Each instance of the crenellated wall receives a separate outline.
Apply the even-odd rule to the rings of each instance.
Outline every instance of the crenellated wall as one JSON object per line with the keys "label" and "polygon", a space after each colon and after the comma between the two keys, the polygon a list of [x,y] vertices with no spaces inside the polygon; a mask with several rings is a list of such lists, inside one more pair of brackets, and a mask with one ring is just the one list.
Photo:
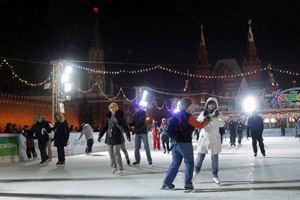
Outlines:
{"label": "crenellated wall", "polygon": [[[19,129],[19,125],[21,128],[25,125],[31,126],[33,123],[33,119],[36,114],[39,113],[46,117],[47,120],[51,122],[52,120],[52,103],[50,100],[46,100],[35,98],[21,96],[17,96],[2,94],[0,94],[0,128],[3,132],[7,123],[16,123]],[[65,105],[65,118],[68,122],[69,125],[73,124],[75,126],[79,127],[79,106],[76,104],[66,102]]]}

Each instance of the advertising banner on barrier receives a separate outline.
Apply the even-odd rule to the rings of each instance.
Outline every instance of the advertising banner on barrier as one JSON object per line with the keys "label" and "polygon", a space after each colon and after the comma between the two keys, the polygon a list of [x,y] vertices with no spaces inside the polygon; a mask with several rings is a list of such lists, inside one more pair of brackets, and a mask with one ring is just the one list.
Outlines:
{"label": "advertising banner on barrier", "polygon": [[12,156],[19,155],[19,137],[17,136],[8,136],[6,137],[0,137],[0,156]]}

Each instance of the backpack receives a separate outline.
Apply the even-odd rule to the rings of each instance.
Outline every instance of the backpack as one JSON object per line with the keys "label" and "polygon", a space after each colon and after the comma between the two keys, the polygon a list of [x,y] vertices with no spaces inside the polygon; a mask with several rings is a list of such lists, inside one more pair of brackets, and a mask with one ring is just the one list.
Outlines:
{"label": "backpack", "polygon": [[168,118],[167,119],[165,124],[164,131],[166,135],[167,136],[172,139],[177,140],[179,136],[179,134],[183,131],[181,125],[181,117],[180,113],[177,113],[172,116]]}

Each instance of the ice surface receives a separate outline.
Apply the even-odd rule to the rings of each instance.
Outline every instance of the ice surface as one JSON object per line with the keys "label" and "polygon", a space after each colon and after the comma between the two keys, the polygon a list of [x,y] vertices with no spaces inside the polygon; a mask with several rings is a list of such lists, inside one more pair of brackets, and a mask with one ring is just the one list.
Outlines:
{"label": "ice surface", "polygon": [[[254,158],[250,140],[243,139],[243,147],[230,147],[228,139],[223,143],[223,150],[219,157],[219,177],[222,183],[218,186],[212,181],[210,156],[206,156],[202,169],[194,183],[195,190],[190,193],[184,193],[184,162],[174,182],[176,189],[172,191],[159,190],[172,158],[171,154],[163,154],[163,151],[152,151],[153,165],[149,167],[143,147],[141,151],[142,157],[140,167],[127,166],[123,153],[124,176],[111,174],[108,152],[96,152],[91,155],[78,155],[66,157],[66,167],[56,166],[57,158],[44,166],[39,165],[39,160],[25,162],[4,164],[0,164],[0,199],[124,199],[206,199],[273,199],[300,199],[300,141],[294,137],[265,137],[266,159],[260,153]],[[131,164],[134,160],[134,149],[128,149],[130,156]],[[194,142],[195,152],[195,160],[197,155],[196,150],[196,142]]]}

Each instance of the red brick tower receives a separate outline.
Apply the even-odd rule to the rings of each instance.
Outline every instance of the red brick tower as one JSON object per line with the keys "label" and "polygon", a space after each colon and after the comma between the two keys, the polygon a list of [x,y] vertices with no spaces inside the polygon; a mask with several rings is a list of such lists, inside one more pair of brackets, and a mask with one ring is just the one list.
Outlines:
{"label": "red brick tower", "polygon": [[[197,58],[197,63],[194,67],[194,73],[198,75],[205,76],[211,76],[212,72],[212,67],[208,62],[208,54],[206,46],[205,41],[203,30],[203,25],[201,25],[201,33],[199,49],[197,54],[198,60]],[[213,83],[212,79],[206,78],[199,78],[195,79],[195,84],[194,88],[196,92],[205,92],[210,93],[212,89],[212,83]],[[197,103],[201,103],[201,104],[205,103],[205,99],[207,98],[207,94],[205,97],[204,95],[197,98]]]}
{"label": "red brick tower", "polygon": [[254,73],[250,75],[246,75],[246,80],[250,89],[261,89],[263,85],[262,86],[261,71],[261,61],[258,59],[257,54],[257,49],[256,49],[253,35],[251,27],[252,22],[253,21],[249,19],[248,22],[249,26],[248,37],[248,51],[249,57],[247,61],[246,58],[243,62],[243,69],[244,73]]}

